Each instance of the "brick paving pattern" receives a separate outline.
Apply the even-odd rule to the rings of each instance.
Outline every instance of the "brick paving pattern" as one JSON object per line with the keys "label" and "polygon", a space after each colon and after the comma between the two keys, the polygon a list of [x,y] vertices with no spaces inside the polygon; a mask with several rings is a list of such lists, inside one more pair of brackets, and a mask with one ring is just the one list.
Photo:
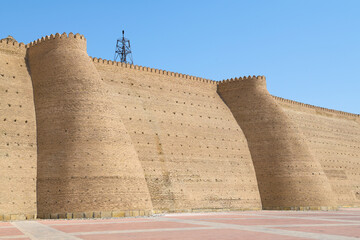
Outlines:
{"label": "brick paving pattern", "polygon": [[295,212],[297,211],[255,211],[208,213],[196,213],[166,214],[149,217],[125,218],[93,219],[59,220],[47,220],[0,222],[0,240],[8,239],[55,240],[81,239],[86,240],[104,239],[109,240],[113,239],[120,240],[187,240],[194,239],[209,240],[213,239],[232,240],[238,239],[245,240],[269,239],[284,240],[318,239],[327,240],[347,240],[360,238],[360,208],[345,208],[338,211]]}

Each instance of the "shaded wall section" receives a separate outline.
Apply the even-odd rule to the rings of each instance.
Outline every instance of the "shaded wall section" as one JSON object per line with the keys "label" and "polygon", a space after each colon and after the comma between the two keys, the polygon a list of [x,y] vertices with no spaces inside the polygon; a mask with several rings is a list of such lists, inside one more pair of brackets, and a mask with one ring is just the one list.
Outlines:
{"label": "shaded wall section", "polygon": [[294,125],[304,134],[309,147],[312,152],[321,165],[331,184],[333,190],[336,194],[338,204],[342,206],[360,206],[360,132],[359,115],[332,110],[313,106],[277,97],[273,97],[287,115]]}
{"label": "shaded wall section", "polygon": [[226,81],[219,84],[218,88],[218,92],[230,109],[244,133],[248,142],[258,180],[258,184],[261,198],[264,209],[294,209],[309,208],[315,209],[322,208],[332,208],[336,206],[336,198],[332,191],[330,184],[318,160],[313,156],[308,147],[306,139],[291,121],[282,109],[267,91],[265,77],[256,77],[252,77],[230,81]]}
{"label": "shaded wall section", "polygon": [[260,209],[261,205],[256,178],[250,154],[245,136],[228,108],[220,98],[216,92],[217,87],[216,82],[160,70],[111,62],[95,58],[93,60],[114,103],[121,112],[122,119],[130,135],[144,170],[154,209],[161,211],[183,211],[241,209]]}
{"label": "shaded wall section", "polygon": [[0,221],[3,219],[33,219],[36,215],[36,161],[37,157],[36,138],[36,127],[32,85],[30,76],[28,72],[25,60],[26,50],[24,44],[20,44],[11,38],[0,40],[0,146]]}
{"label": "shaded wall section", "polygon": [[61,35],[57,34],[31,43],[27,53],[33,82],[37,123],[38,157],[38,213],[40,217],[84,217],[116,216],[114,212],[124,210],[141,210],[143,214],[153,209],[142,169],[136,152],[126,129],[116,108],[106,92],[100,77],[91,60],[86,53],[86,41],[84,37],[78,34]]}

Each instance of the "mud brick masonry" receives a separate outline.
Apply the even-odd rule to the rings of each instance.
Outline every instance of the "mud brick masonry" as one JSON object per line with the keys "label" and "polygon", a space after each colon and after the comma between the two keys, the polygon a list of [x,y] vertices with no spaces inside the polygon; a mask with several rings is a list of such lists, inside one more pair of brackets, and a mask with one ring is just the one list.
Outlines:
{"label": "mud brick masonry", "polygon": [[86,39],[81,34],[63,33],[44,37],[27,45],[17,42],[11,37],[0,40],[0,220],[47,218],[112,217],[147,215],[163,212],[225,211],[257,209],[311,210],[320,209],[335,209],[340,206],[360,206],[360,115],[317,107],[273,96],[268,93],[264,76],[252,76],[221,81],[214,81],[172,72],[88,57],[86,50]]}

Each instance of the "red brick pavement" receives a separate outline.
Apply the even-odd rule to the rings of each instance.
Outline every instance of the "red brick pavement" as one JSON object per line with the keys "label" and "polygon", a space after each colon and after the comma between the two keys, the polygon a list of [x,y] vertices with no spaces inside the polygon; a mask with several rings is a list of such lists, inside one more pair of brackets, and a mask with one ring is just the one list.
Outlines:
{"label": "red brick pavement", "polygon": [[215,239],[230,240],[256,240],[260,239],[267,240],[292,240],[311,239],[348,240],[360,238],[360,209],[343,209],[329,212],[323,211],[309,212],[289,211],[247,211],[241,212],[168,214],[149,217],[127,218],[93,219],[59,220],[18,221],[8,222],[0,222],[0,240],[9,239],[19,239],[23,240],[30,239],[50,240],[55,239],[59,240],[78,239],[90,240],[95,239],[140,240],[190,240],[194,239],[209,240]]}

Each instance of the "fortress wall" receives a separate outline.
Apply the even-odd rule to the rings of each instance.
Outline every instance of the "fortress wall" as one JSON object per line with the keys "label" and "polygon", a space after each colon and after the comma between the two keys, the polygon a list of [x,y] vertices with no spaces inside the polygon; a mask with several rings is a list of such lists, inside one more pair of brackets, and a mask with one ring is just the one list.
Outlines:
{"label": "fortress wall", "polygon": [[142,214],[148,214],[152,209],[151,201],[141,166],[129,135],[121,119],[121,113],[107,93],[100,76],[86,52],[86,41],[84,37],[78,34],[64,35],[55,34],[31,43],[28,50],[28,58],[33,82],[37,124],[38,156],[38,213],[40,217],[50,218],[79,217],[98,217],[121,216],[125,211],[132,210]]}
{"label": "fortress wall", "polygon": [[33,219],[36,215],[36,160],[37,156],[36,143],[36,129],[35,114],[31,79],[28,72],[25,60],[26,49],[23,43],[20,44],[10,39],[0,40],[0,142],[0,221],[4,219],[8,220],[13,219]]}
{"label": "fortress wall", "polygon": [[89,57],[86,52],[86,40],[83,36],[63,33],[40,39],[25,46],[9,38],[0,41],[0,130],[0,220],[41,218],[110,217],[147,215],[153,211],[160,212],[202,211],[252,209],[331,209],[337,206],[360,206],[360,115],[317,107],[273,96],[267,92],[265,77],[248,77],[219,82],[187,75]]}
{"label": "fortress wall", "polygon": [[248,77],[248,78],[225,81],[218,84],[218,92],[229,107],[244,133],[248,142],[256,173],[261,198],[264,209],[300,209],[305,208],[316,209],[324,207],[332,208],[337,205],[335,196],[332,190],[329,182],[319,162],[312,154],[307,144],[307,140],[303,134],[297,129],[283,109],[267,91],[265,77]]}
{"label": "fortress wall", "polygon": [[230,111],[220,98],[216,92],[217,87],[216,82],[194,77],[160,70],[118,63],[94,58],[95,65],[107,87],[107,92],[113,100],[115,106],[120,110],[122,119],[130,135],[142,165],[154,208],[158,211],[184,211],[240,209],[260,209],[261,205],[255,173],[245,137]]}
{"label": "fortress wall", "polygon": [[275,100],[281,107],[295,126],[304,134],[312,152],[319,161],[332,186],[333,191],[336,193],[338,204],[342,206],[360,206],[360,134],[359,115],[321,108],[277,97],[274,97]]}

